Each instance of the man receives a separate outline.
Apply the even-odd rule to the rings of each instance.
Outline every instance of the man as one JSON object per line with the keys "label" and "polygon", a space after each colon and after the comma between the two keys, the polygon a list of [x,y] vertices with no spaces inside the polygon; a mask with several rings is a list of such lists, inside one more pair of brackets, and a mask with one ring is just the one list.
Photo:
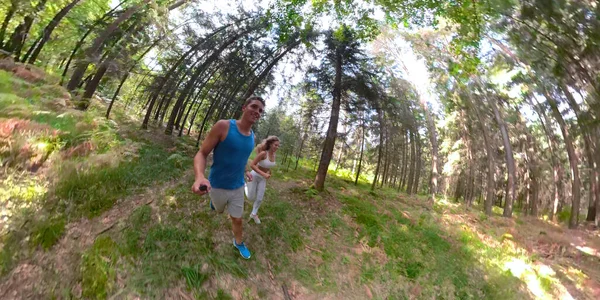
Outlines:
{"label": "man", "polygon": [[[254,95],[246,100],[242,108],[243,113],[239,120],[219,120],[211,129],[194,159],[195,182],[192,187],[193,192],[200,195],[209,193],[211,209],[215,210],[219,213],[223,212],[226,205],[232,221],[232,228],[234,235],[233,244],[239,251],[242,257],[249,259],[251,255],[242,238],[242,216],[244,208],[244,173],[252,180],[250,172],[245,172],[249,156],[254,149],[254,134],[251,127],[260,117],[264,110],[265,103],[263,99]],[[208,180],[204,176],[206,164],[206,158],[214,149],[213,162]]]}

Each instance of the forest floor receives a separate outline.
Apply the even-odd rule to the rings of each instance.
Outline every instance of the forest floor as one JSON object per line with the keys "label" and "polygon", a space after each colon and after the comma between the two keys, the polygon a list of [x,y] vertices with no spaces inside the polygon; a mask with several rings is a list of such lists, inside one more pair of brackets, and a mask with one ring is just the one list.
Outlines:
{"label": "forest floor", "polygon": [[[0,180],[0,299],[84,298],[89,299],[426,299],[436,298],[455,299],[600,299],[600,234],[583,226],[571,231],[563,225],[518,215],[511,219],[502,218],[498,209],[492,217],[485,216],[478,207],[470,208],[444,200],[428,201],[424,196],[409,196],[384,187],[371,193],[369,183],[353,184],[350,180],[332,173],[328,176],[326,192],[318,193],[309,188],[315,175],[313,170],[301,164],[297,170],[280,165],[269,182],[260,213],[262,224],[244,221],[244,237],[253,257],[243,260],[231,244],[232,235],[228,218],[210,211],[207,198],[190,193],[193,180],[192,158],[196,150],[192,139],[165,136],[159,129],[139,130],[139,121],[128,118],[120,105],[116,106],[112,120],[103,119],[105,103],[95,100],[86,112],[70,109],[70,96],[63,89],[43,80],[33,80],[22,70],[14,73],[0,71],[0,156],[2,163]],[[246,204],[244,217],[246,221],[251,206]]]}

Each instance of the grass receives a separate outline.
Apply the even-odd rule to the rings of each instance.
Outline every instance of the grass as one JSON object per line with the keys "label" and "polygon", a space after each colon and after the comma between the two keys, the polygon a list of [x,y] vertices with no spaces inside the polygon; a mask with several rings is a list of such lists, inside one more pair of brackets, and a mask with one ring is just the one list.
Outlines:
{"label": "grass", "polygon": [[34,246],[40,245],[44,250],[50,249],[62,236],[65,230],[66,221],[64,217],[58,215],[53,218],[46,220],[41,221],[36,224],[33,229],[31,234],[32,238],[32,242]]}
{"label": "grass", "polygon": [[[0,274],[5,274],[12,269],[17,261],[27,256],[30,251],[21,249],[40,247],[45,250],[51,249],[64,233],[66,224],[81,217],[93,218],[110,209],[118,200],[140,192],[146,187],[178,177],[191,163],[191,157],[179,152],[169,153],[165,147],[146,141],[136,143],[119,133],[119,123],[103,118],[103,108],[92,106],[84,112],[56,106],[55,99],[64,97],[65,90],[59,86],[27,83],[4,71],[0,71],[0,122],[10,119],[16,120],[24,130],[14,132],[8,140],[0,140],[0,158],[9,168],[0,177],[0,208],[4,208],[11,217],[2,230],[0,256]],[[81,145],[83,150],[70,157],[64,156]],[[37,176],[34,172],[41,167],[48,176]],[[37,164],[36,169],[29,171],[30,167]]]}
{"label": "grass", "polygon": [[[146,146],[139,149],[139,157],[127,162],[121,162],[118,166],[111,168],[102,167],[89,169],[84,172],[73,172],[61,179],[54,190],[55,196],[67,203],[74,206],[71,210],[75,216],[82,215],[89,217],[97,216],[113,206],[117,200],[140,191],[142,187],[146,187],[158,180],[165,181],[179,176],[183,171],[183,166],[167,160],[169,154],[162,149]],[[191,159],[187,159],[186,164],[190,165]]]}
{"label": "grass", "polygon": [[119,257],[119,249],[117,244],[108,236],[102,236],[97,238],[91,248],[86,251],[82,256],[81,264],[80,268],[82,277],[81,286],[82,284],[82,296],[89,299],[106,299],[114,287],[116,278],[116,264]]}

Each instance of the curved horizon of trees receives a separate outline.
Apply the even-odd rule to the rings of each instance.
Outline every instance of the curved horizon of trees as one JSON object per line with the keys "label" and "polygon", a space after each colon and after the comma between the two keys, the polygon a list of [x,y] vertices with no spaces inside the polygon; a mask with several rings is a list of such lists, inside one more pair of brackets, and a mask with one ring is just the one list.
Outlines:
{"label": "curved horizon of trees", "polygon": [[[0,49],[17,61],[42,68],[72,93],[76,107],[85,111],[96,94],[108,101],[107,118],[115,104],[141,118],[140,128],[160,127],[166,135],[191,136],[199,143],[207,130],[217,119],[238,117],[243,98],[287,87],[288,109],[274,109],[256,126],[258,136],[281,134],[283,161],[287,168],[297,168],[301,158],[314,162],[314,189],[324,190],[328,172],[345,171],[356,185],[361,177],[370,180],[371,189],[387,186],[410,194],[425,193],[430,199],[443,196],[481,207],[486,214],[492,214],[494,205],[500,207],[507,218],[516,210],[531,216],[547,215],[551,220],[568,219],[569,228],[576,228],[583,218],[600,226],[600,86],[598,79],[600,56],[600,8],[588,1],[552,1],[552,5],[532,0],[507,3],[501,1],[475,2],[408,2],[400,5],[386,1],[374,1],[374,6],[386,14],[385,24],[373,18],[375,8],[360,1],[269,1],[265,7],[247,11],[240,7],[228,12],[210,12],[203,8],[203,1],[179,0],[93,0],[24,1],[8,0],[0,8]],[[404,53],[398,43],[406,44],[426,64],[433,90],[429,91],[416,88]],[[304,75],[300,84],[275,87],[275,75],[283,64]],[[324,14],[333,20],[328,28],[321,28]]]}

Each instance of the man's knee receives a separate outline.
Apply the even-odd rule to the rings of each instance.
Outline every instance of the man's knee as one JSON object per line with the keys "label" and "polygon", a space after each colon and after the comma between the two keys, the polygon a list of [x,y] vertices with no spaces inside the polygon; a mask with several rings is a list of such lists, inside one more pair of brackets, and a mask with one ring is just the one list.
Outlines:
{"label": "man's knee", "polygon": [[239,218],[231,217],[232,223],[235,225],[242,225],[242,218]]}

